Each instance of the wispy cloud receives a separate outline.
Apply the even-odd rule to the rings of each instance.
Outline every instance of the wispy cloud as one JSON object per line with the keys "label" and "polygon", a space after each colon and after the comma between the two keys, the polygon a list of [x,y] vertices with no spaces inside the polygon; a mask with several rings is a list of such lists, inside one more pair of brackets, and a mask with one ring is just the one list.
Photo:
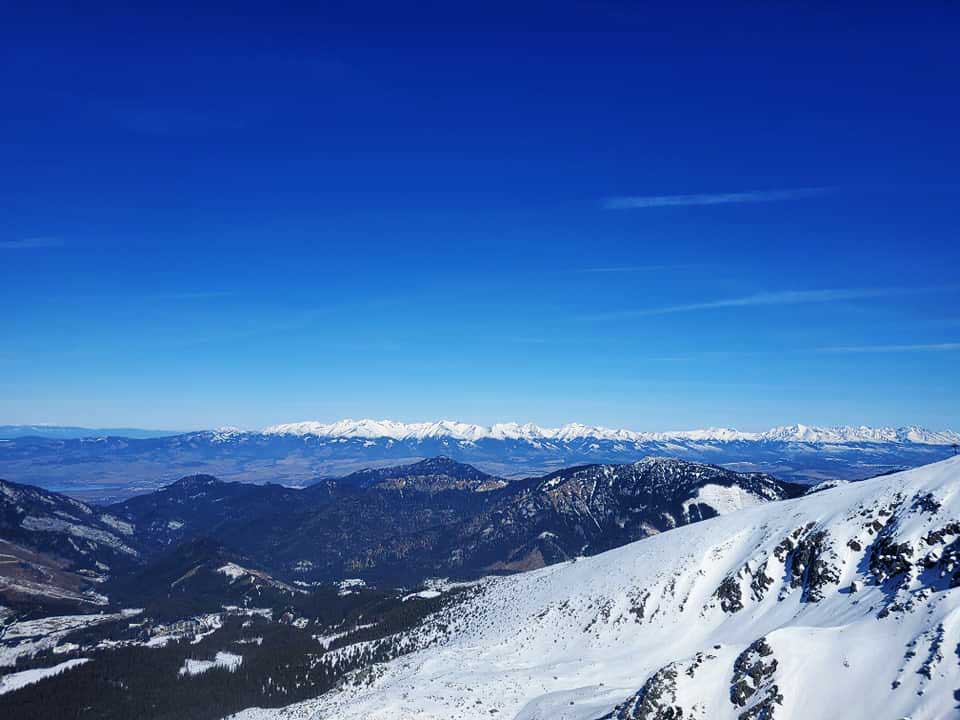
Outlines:
{"label": "wispy cloud", "polygon": [[855,288],[849,289],[795,290],[762,293],[739,297],[713,300],[702,302],[664,306],[652,308],[615,311],[590,315],[593,318],[623,318],[662,315],[728,308],[826,303],[851,300],[895,296],[930,292],[934,290],[930,288]]}
{"label": "wispy cloud", "polygon": [[960,351],[960,341],[940,343],[896,344],[882,345],[799,347],[786,348],[782,347],[746,350],[702,350],[658,356],[651,356],[637,359],[660,361],[679,361],[752,357],[774,357],[786,355],[831,354],[865,354],[945,352]]}
{"label": "wispy cloud", "polygon": [[631,273],[651,272],[667,270],[687,269],[699,266],[692,264],[652,264],[650,265],[633,265],[611,266],[604,266],[583,268],[577,271],[578,273],[593,274],[600,274]]}
{"label": "wispy cloud", "polygon": [[230,297],[233,293],[226,291],[186,291],[146,296],[143,299],[151,301],[203,300]]}
{"label": "wispy cloud", "polygon": [[817,352],[830,353],[898,353],[921,352],[939,352],[960,350],[960,343],[942,343],[914,344],[892,345],[854,346],[844,346],[820,348]]}
{"label": "wispy cloud", "polygon": [[635,196],[624,196],[608,198],[602,204],[607,209],[640,209],[670,207],[752,203],[780,201],[805,198],[824,194],[832,189],[827,187],[815,187],[768,191],[750,191],[679,195]]}
{"label": "wispy cloud", "polygon": [[36,237],[24,239],[7,241],[0,241],[0,250],[18,250],[48,248],[61,247],[63,243],[62,239],[50,237]]}

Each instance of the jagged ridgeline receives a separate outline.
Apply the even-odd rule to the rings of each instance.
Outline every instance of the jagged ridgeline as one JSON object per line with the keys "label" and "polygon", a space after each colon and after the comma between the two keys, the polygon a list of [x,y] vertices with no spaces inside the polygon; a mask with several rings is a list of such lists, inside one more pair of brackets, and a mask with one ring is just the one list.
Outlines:
{"label": "jagged ridgeline", "polygon": [[157,596],[167,596],[170,584],[192,568],[193,575],[176,585],[185,610],[221,595],[225,601],[235,602],[236,586],[226,593],[215,571],[227,561],[292,582],[334,581],[350,576],[384,584],[412,585],[432,575],[467,579],[486,574],[525,570],[597,552],[722,513],[795,495],[804,489],[758,473],[738,473],[712,466],[654,457],[629,465],[596,465],[565,469],[543,477],[509,482],[447,458],[434,458],[409,465],[360,471],[302,489],[221,481],[208,475],[189,476],[163,488],[100,510],[59,494],[0,481],[0,503],[8,554],[21,564],[0,566],[7,604],[42,603],[106,604],[107,597],[141,606]]}
{"label": "jagged ridgeline", "polygon": [[159,492],[112,506],[109,510],[133,526],[143,547],[157,552],[202,535],[213,538],[276,574],[309,581],[358,576],[382,582],[411,583],[433,575],[463,577],[528,569],[586,554],[592,554],[671,528],[744,507],[780,499],[799,493],[802,489],[766,475],[736,473],[716,467],[654,457],[635,464],[588,466],[560,471],[544,477],[508,482],[442,457],[406,466],[359,472],[337,481],[325,481],[303,490],[220,482],[208,477],[187,478]]}

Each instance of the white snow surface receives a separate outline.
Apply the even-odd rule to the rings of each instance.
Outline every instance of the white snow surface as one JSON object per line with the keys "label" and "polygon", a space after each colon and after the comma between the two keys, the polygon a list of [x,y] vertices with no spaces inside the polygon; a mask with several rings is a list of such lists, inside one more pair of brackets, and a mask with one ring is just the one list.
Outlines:
{"label": "white snow surface", "polygon": [[132,556],[139,555],[136,551],[122,542],[118,537],[97,528],[78,524],[60,518],[28,516],[22,518],[21,527],[26,530],[56,533],[66,533],[73,536],[101,544]]}
{"label": "white snow surface", "polygon": [[104,623],[132,617],[142,613],[142,609],[125,609],[119,612],[107,614],[106,613],[83,615],[53,616],[19,622],[9,625],[3,637],[9,639],[32,637],[40,637],[56,635]]}
{"label": "white snow surface", "polygon": [[61,640],[76,630],[104,623],[132,617],[142,612],[142,609],[124,609],[120,613],[45,617],[41,619],[17,622],[0,629],[2,636],[0,646],[0,669],[16,665],[19,657],[31,657],[40,652],[55,648]]}
{"label": "white snow surface", "polygon": [[13,673],[0,677],[0,695],[16,690],[44,679],[58,674],[68,669],[89,662],[88,657],[68,660],[48,668],[39,668]]}
{"label": "white snow surface", "polygon": [[335,439],[339,438],[390,439],[398,441],[446,438],[471,443],[484,439],[519,440],[530,442],[555,441],[565,442],[590,439],[630,442],[707,441],[732,442],[742,441],[755,442],[769,441],[831,444],[876,443],[950,445],[960,442],[960,433],[952,431],[932,431],[914,426],[895,428],[875,428],[864,426],[818,427],[799,424],[776,427],[764,432],[747,432],[726,428],[711,428],[685,431],[643,432],[572,423],[554,428],[541,427],[534,424],[502,423],[486,426],[447,420],[432,422],[406,423],[389,420],[346,419],[331,423],[311,421],[288,423],[267,427],[262,432],[269,435],[291,435]]}
{"label": "white snow surface", "polygon": [[[514,576],[485,579],[468,598],[443,610],[403,638],[418,650],[376,667],[363,682],[349,682],[319,698],[276,710],[250,709],[236,716],[245,720],[300,718],[348,720],[507,718],[519,720],[597,720],[651,683],[673,674],[656,703],[683,708],[683,718],[734,720],[770,694],[783,696],[773,715],[778,720],[911,718],[925,720],[959,717],[954,693],[960,686],[960,587],[949,588],[954,567],[926,569],[921,560],[958,542],[960,515],[960,457],[927,466],[830,489],[809,496],[749,508],[663,533],[599,555]],[[836,575],[821,585],[822,597],[810,599],[804,584],[794,588],[784,556],[807,574],[799,555],[780,552],[786,539],[809,541],[823,531],[820,556]],[[737,658],[763,638],[777,666],[758,688],[746,681],[752,695],[743,707],[733,704],[731,692]],[[910,549],[908,570],[884,582],[867,569],[878,534]],[[717,591],[721,584],[738,588],[742,608],[723,608]],[[756,578],[768,581],[758,594]]]}
{"label": "white snow surface", "polygon": [[107,513],[104,513],[99,516],[100,521],[125,535],[131,536],[134,532],[135,528],[132,524]]}
{"label": "white snow surface", "polygon": [[78,592],[71,591],[54,584],[46,583],[0,576],[0,591],[9,591],[42,597],[48,599],[62,599],[94,605],[107,605],[109,601],[106,596],[89,590]]}
{"label": "white snow surface", "polygon": [[768,498],[763,497],[737,485],[727,486],[712,484],[707,484],[698,488],[696,496],[683,503],[684,512],[688,513],[689,506],[696,503],[706,504],[713,508],[718,515],[726,514],[750,507],[754,507],[769,502]]}
{"label": "white snow surface", "polygon": [[231,672],[235,671],[243,662],[243,657],[232,653],[224,652],[221,651],[216,653],[214,660],[205,660],[187,659],[179,671],[179,675],[198,675],[206,672],[213,668],[225,669]]}
{"label": "white snow surface", "polygon": [[344,579],[338,582],[338,596],[344,596],[349,595],[362,589],[367,587],[366,583],[363,579],[357,578],[350,578],[348,579]]}
{"label": "white snow surface", "polygon": [[274,578],[260,571],[244,567],[232,562],[228,563],[218,568],[217,572],[228,577],[231,583],[249,578],[252,583],[262,583],[292,593],[306,593],[302,589],[289,585]]}
{"label": "white snow surface", "polygon": [[232,562],[218,568],[217,572],[228,576],[232,580],[236,580],[247,576],[251,573],[247,569]]}

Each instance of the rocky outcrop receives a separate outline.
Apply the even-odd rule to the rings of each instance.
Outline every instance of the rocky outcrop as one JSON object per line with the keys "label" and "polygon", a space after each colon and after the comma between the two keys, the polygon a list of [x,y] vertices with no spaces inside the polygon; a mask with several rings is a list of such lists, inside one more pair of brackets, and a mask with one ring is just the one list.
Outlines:
{"label": "rocky outcrop", "polygon": [[765,638],[761,637],[740,654],[735,661],[733,680],[730,690],[730,701],[738,708],[745,708],[738,716],[739,720],[773,720],[775,708],[783,703],[783,696],[774,680],[778,662]]}
{"label": "rocky outcrop", "polygon": [[736,576],[728,575],[721,583],[714,595],[719,600],[721,609],[725,612],[730,613],[737,612],[743,608],[742,594],[739,581]]}
{"label": "rocky outcrop", "polygon": [[818,602],[822,600],[827,586],[838,583],[840,578],[839,558],[832,546],[830,535],[826,530],[815,530],[812,523],[796,529],[779,543],[774,550],[775,557],[783,563],[788,583],[789,589],[801,589],[801,602]]}
{"label": "rocky outcrop", "polygon": [[678,672],[675,664],[670,664],[652,675],[639,691],[619,705],[610,713],[604,716],[599,720],[681,720],[685,717],[683,708],[676,704],[677,678]]}

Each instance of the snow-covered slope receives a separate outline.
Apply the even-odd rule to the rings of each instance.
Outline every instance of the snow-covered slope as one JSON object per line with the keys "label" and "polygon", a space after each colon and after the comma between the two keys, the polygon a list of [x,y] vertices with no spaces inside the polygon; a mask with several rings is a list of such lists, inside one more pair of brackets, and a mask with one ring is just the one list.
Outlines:
{"label": "snow-covered slope", "polygon": [[[243,718],[395,719],[516,718],[520,720],[559,720],[703,718],[801,720],[821,718],[932,720],[960,716],[957,693],[960,680],[960,457],[921,468],[829,489],[797,499],[750,508],[665,533],[595,556],[516,576],[489,579],[473,588],[471,595],[407,636],[394,638],[390,648],[415,651],[367,671],[329,695],[279,711],[246,710]],[[338,651],[346,654],[373,653],[379,648],[352,646]]]}
{"label": "snow-covered slope", "polygon": [[0,677],[0,694],[13,691],[52,676],[76,666],[89,661],[86,657],[69,660],[47,668],[41,668],[12,673]]}

